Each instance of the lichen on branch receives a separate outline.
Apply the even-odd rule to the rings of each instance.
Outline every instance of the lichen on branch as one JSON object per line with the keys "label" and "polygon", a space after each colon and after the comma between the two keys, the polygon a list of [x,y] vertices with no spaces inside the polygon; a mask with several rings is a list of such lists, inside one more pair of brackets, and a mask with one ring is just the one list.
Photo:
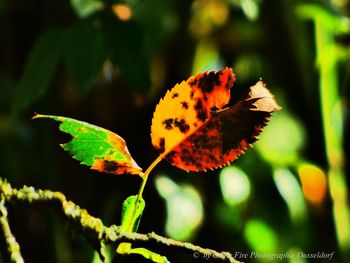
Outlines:
{"label": "lichen on branch", "polygon": [[3,236],[5,240],[4,240],[6,244],[8,253],[8,256],[11,261],[11,262],[20,263],[24,263],[24,261],[20,251],[20,247],[17,241],[10,228],[10,226],[8,220],[8,213],[6,208],[4,204],[5,203],[2,195],[1,194],[0,205],[0,232]]}
{"label": "lichen on branch", "polygon": [[202,256],[214,260],[228,262],[239,263],[229,252],[220,252],[210,249],[197,246],[191,243],[177,241],[172,239],[161,236],[152,232],[147,234],[131,233],[122,230],[119,226],[113,225],[109,226],[105,226],[101,219],[91,216],[86,209],[81,208],[71,201],[67,200],[63,193],[49,190],[36,189],[32,187],[25,186],[20,189],[13,188],[8,182],[0,178],[0,194],[1,198],[0,205],[0,218],[2,230],[7,243],[7,248],[12,261],[18,263],[24,262],[20,252],[20,248],[13,235],[10,231],[5,204],[7,202],[13,203],[17,202],[32,203],[36,202],[45,203],[51,206],[58,208],[58,210],[68,222],[71,225],[80,232],[90,241],[94,244],[98,244],[95,247],[103,258],[102,253],[97,249],[105,244],[118,244],[122,242],[137,242],[147,244],[153,243],[160,247],[167,247]]}

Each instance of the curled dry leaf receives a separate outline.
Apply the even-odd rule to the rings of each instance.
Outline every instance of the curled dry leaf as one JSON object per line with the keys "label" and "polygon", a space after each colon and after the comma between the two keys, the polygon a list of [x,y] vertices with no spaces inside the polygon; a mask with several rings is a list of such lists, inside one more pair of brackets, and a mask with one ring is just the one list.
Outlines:
{"label": "curled dry leaf", "polygon": [[69,152],[72,156],[83,164],[89,166],[93,169],[102,172],[114,174],[137,174],[142,176],[142,170],[132,158],[129,152],[125,142],[120,136],[108,130],[88,123],[65,117],[59,116],[37,114],[32,118],[50,118],[55,120],[61,122],[59,127],[61,131],[69,134],[73,137],[71,141],[61,145],[63,149]]}
{"label": "curled dry leaf", "polygon": [[262,81],[258,81],[254,86],[250,87],[249,92],[245,98],[230,107],[222,108],[230,101],[230,90],[235,80],[234,76],[230,67],[221,70],[203,73],[182,82],[166,93],[157,106],[152,120],[151,135],[153,145],[171,164],[187,171],[203,171],[224,166],[236,159],[257,140],[257,136],[263,129],[272,113],[280,109],[273,97]]}

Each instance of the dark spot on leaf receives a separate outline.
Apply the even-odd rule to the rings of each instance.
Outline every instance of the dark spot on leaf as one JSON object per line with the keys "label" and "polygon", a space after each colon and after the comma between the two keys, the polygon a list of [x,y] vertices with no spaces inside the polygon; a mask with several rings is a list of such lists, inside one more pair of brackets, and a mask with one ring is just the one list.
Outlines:
{"label": "dark spot on leaf", "polygon": [[199,81],[198,85],[201,90],[205,92],[210,93],[213,89],[216,85],[217,86],[221,85],[220,76],[223,73],[219,72],[209,72],[208,74],[199,79]]}
{"label": "dark spot on leaf", "polygon": [[103,171],[108,172],[106,173],[111,173],[115,172],[118,168],[119,166],[117,162],[108,160],[104,160],[103,163]]}
{"label": "dark spot on leaf", "polygon": [[228,76],[228,81],[227,79],[225,87],[228,91],[230,89],[234,81],[233,77],[231,74]]}
{"label": "dark spot on leaf", "polygon": [[181,148],[181,155],[184,156],[190,154],[190,150],[186,148]]}
{"label": "dark spot on leaf", "polygon": [[207,114],[205,110],[203,105],[202,100],[198,100],[194,107],[197,113],[197,118],[202,121],[204,122],[207,118]]}
{"label": "dark spot on leaf", "polygon": [[174,119],[170,118],[169,119],[165,119],[162,123],[165,125],[165,129],[170,130],[173,128],[172,125],[174,123]]}
{"label": "dark spot on leaf", "polygon": [[192,87],[197,85],[198,81],[197,77],[196,79],[195,77],[193,80],[189,82],[189,85]]}
{"label": "dark spot on leaf", "polygon": [[213,163],[217,163],[218,162],[217,158],[214,154],[210,154],[209,156],[208,154],[208,159]]}
{"label": "dark spot on leaf", "polygon": [[213,115],[210,122],[207,122],[205,129],[208,130],[219,129],[217,128],[221,127],[222,123],[221,119],[216,117],[216,116]]}
{"label": "dark spot on leaf", "polygon": [[159,149],[160,153],[163,153],[165,150],[165,138],[163,137],[162,136],[159,140]]}
{"label": "dark spot on leaf", "polygon": [[177,128],[179,128],[182,133],[186,133],[190,128],[190,127],[187,122],[183,119],[182,118],[179,122],[177,119],[175,119],[174,124]]}
{"label": "dark spot on leaf", "polygon": [[197,167],[200,166],[199,160],[198,160],[193,156],[189,153],[187,154],[181,155],[180,157],[183,163],[188,166],[191,165],[193,165]]}
{"label": "dark spot on leaf", "polygon": [[194,91],[191,91],[190,96],[191,101],[194,97]]}
{"label": "dark spot on leaf", "polygon": [[188,103],[184,101],[182,103],[181,101],[182,108],[187,109],[188,109]]}
{"label": "dark spot on leaf", "polygon": [[174,93],[172,96],[173,99],[177,97],[178,97],[178,93]]}
{"label": "dark spot on leaf", "polygon": [[106,155],[109,156],[113,155],[115,152],[115,151],[111,149],[107,151],[106,150]]}
{"label": "dark spot on leaf", "polygon": [[175,153],[176,152],[172,151],[166,155],[166,159],[170,161],[171,163],[175,155]]}
{"label": "dark spot on leaf", "polygon": [[198,149],[203,147],[203,145],[208,145],[210,141],[209,141],[207,136],[204,134],[198,134],[193,140],[193,144],[195,149]]}

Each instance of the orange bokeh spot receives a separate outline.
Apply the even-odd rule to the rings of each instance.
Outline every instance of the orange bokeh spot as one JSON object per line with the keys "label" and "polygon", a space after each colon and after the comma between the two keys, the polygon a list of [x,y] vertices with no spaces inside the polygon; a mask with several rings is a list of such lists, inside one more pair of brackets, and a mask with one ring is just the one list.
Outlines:
{"label": "orange bokeh spot", "polygon": [[112,9],[114,13],[119,19],[123,21],[127,21],[131,19],[132,15],[132,12],[129,6],[125,4],[116,4],[112,6]]}
{"label": "orange bokeh spot", "polygon": [[301,164],[298,168],[298,173],[302,184],[302,188],[305,196],[308,201],[316,205],[321,204],[325,196],[326,192],[327,185],[326,176],[323,170],[314,165],[308,164]]}

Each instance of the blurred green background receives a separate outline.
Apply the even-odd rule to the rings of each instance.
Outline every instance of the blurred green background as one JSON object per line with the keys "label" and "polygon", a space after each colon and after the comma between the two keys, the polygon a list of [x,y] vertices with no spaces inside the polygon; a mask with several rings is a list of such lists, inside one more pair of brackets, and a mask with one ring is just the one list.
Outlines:
{"label": "blurred green background", "polygon": [[[144,194],[146,206],[139,230],[142,234],[150,231],[221,251],[230,251],[239,260],[249,262],[350,262],[350,246],[349,179],[349,166],[346,162],[350,147],[349,132],[350,0],[299,1],[295,0],[199,0],[193,1],[159,0],[150,1],[140,0],[119,1],[105,0],[0,0],[0,175],[16,187],[27,185],[61,191],[70,199],[97,217],[101,217],[106,225],[119,224],[122,200],[137,192],[141,180],[137,176],[100,174],[80,165],[58,146],[70,137],[59,132],[55,122],[31,121],[34,112],[66,116],[82,120],[110,129],[124,138],[134,159],[144,169],[158,156],[150,141],[150,125],[154,108],[166,91],[191,75],[228,66],[233,68],[237,80],[232,89],[232,103],[236,102],[248,87],[262,77],[283,109],[274,115],[255,146],[231,166],[211,172],[188,174],[163,162],[153,171]],[[96,256],[86,240],[67,226],[63,220],[48,206],[15,204],[9,207],[9,220],[26,262],[94,262]],[[163,249],[158,251],[172,262],[210,262],[214,260]],[[309,259],[305,256],[317,253],[334,253],[331,259]],[[281,260],[268,258],[278,252],[293,255]],[[146,262],[140,257],[129,257],[124,262]],[[243,258],[240,253],[248,253],[248,259]]]}

